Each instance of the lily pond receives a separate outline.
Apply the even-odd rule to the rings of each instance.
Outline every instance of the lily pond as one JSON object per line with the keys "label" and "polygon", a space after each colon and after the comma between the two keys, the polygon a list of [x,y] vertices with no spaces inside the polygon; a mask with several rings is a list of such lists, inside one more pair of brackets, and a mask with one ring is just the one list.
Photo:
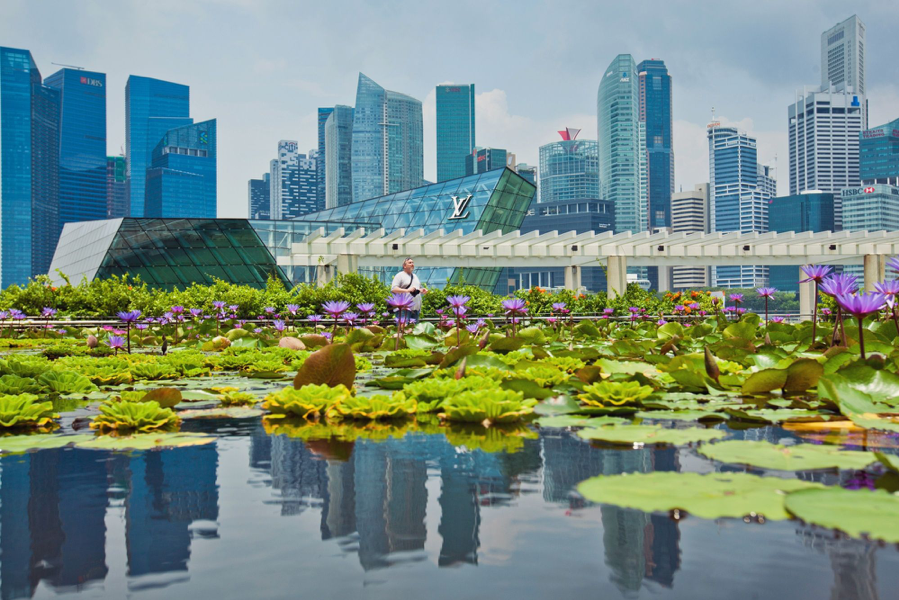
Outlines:
{"label": "lily pond", "polygon": [[228,329],[218,323],[192,329],[176,316],[148,322],[129,312],[116,328],[39,326],[2,332],[0,343],[0,596],[2,600],[73,593],[96,598],[155,597],[479,598],[504,592],[519,597],[686,598],[892,598],[899,587],[899,335],[890,314],[804,323],[769,322],[754,313],[685,315],[676,321],[606,315],[576,321],[561,309],[555,320],[532,319],[512,302],[501,317],[458,322],[355,325],[338,318],[349,307],[331,305],[324,320],[272,321]]}

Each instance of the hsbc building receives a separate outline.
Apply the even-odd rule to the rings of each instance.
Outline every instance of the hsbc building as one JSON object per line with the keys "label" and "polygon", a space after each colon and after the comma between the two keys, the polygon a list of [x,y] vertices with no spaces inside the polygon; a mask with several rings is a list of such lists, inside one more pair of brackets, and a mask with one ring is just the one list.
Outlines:
{"label": "hsbc building", "polygon": [[841,195],[843,214],[843,229],[851,231],[865,230],[870,231],[887,230],[891,231],[899,230],[899,186],[880,184],[875,184],[843,189]]}

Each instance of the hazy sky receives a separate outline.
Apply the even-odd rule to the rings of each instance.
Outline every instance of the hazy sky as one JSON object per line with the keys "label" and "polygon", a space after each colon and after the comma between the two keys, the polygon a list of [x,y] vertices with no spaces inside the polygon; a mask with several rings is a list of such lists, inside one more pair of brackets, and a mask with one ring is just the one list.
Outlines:
{"label": "hazy sky", "polygon": [[596,138],[596,98],[599,79],[617,53],[631,53],[635,59],[662,58],[673,76],[675,173],[677,189],[708,180],[706,126],[714,105],[719,121],[736,124],[759,138],[759,159],[772,165],[776,154],[780,194],[788,192],[787,109],[798,88],[820,84],[820,32],[857,13],[867,27],[867,81],[871,127],[899,116],[899,0],[754,0],[750,2],[668,0],[631,2],[596,0],[439,1],[137,0],[0,0],[0,45],[30,49],[44,77],[58,69],[51,62],[75,65],[107,73],[108,151],[116,155],[124,145],[124,86],[130,73],[191,85],[191,115],[196,120],[218,118],[219,216],[246,217],[247,181],[267,171],[280,139],[298,139],[301,151],[317,147],[316,107],[353,103],[360,70],[388,89],[408,94],[424,102],[425,179],[435,179],[434,86],[445,82],[476,83],[477,145],[508,148],[520,161],[536,165],[539,145],[558,139],[557,129],[579,127],[584,138]]}

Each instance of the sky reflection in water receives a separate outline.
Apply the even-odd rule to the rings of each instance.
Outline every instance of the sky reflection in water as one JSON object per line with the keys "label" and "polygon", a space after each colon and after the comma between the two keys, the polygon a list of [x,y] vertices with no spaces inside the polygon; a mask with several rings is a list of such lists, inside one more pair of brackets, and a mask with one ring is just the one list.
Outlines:
{"label": "sky reflection in water", "polygon": [[[256,420],[190,424],[221,436],[215,445],[126,454],[70,449],[0,457],[0,597],[4,600],[79,591],[86,597],[297,597],[381,597],[477,598],[501,593],[533,598],[576,593],[587,597],[744,598],[890,598],[899,586],[899,554],[894,547],[847,539],[793,522],[749,524],[734,519],[673,521],[668,516],[587,503],[571,492],[576,483],[594,475],[641,471],[711,471],[717,467],[688,448],[621,450],[596,448],[561,430],[544,431],[514,454],[473,452],[451,446],[442,435],[411,434],[400,440],[308,443],[282,435],[268,435]],[[738,438],[778,440],[789,435],[778,428],[736,432]],[[830,472],[803,476],[836,485],[854,476]]]}

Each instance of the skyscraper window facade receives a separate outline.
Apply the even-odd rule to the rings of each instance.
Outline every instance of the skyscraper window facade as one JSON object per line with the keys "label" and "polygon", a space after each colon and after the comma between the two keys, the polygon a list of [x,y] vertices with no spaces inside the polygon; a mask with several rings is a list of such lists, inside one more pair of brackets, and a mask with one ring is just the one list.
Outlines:
{"label": "skyscraper window facade", "polygon": [[270,219],[270,173],[265,173],[262,179],[250,179],[248,182],[248,215],[250,219]]}
{"label": "skyscraper window facade", "polygon": [[664,61],[656,59],[642,61],[637,67],[639,75],[639,121],[643,123],[644,129],[648,218],[648,228],[653,229],[671,226],[671,196],[674,190],[674,169],[672,103],[672,81]]}
{"label": "skyscraper window facade", "polygon": [[58,236],[58,181],[60,98],[58,90],[42,85],[41,75],[29,50],[0,47],[0,286],[23,284],[33,275],[45,273],[50,263],[46,256],[51,256]]}
{"label": "skyscraper window facade", "polygon": [[298,142],[291,140],[281,140],[279,144],[278,158],[272,161],[270,175],[270,218],[277,220],[292,219],[304,214],[315,212],[317,204],[317,176],[315,156],[318,150],[311,150],[309,155],[298,153]]}
{"label": "skyscraper window facade", "polygon": [[[758,166],[756,140],[735,128],[721,126],[717,122],[708,126],[710,177],[710,227],[712,232],[766,232],[768,228],[767,204],[776,185],[769,170]],[[765,284],[767,279],[767,267],[755,266],[728,266],[724,267],[713,267],[713,285],[728,288],[746,288]]]}
{"label": "skyscraper window facade", "polygon": [[189,86],[156,79],[131,75],[126,84],[126,152],[128,175],[129,202],[132,216],[141,217],[145,216],[146,171],[151,167],[153,150],[167,131],[194,123],[189,116]]}
{"label": "skyscraper window facade", "polygon": [[421,185],[423,178],[423,134],[421,102],[403,94],[386,90],[360,72],[357,90],[352,143],[352,173],[354,202],[413,188]]}
{"label": "skyscraper window facade", "polygon": [[[710,210],[709,183],[697,184],[693,190],[678,192],[671,195],[671,233],[702,233],[709,232],[709,214]],[[680,266],[672,268],[671,279],[672,288],[676,290],[693,289],[701,287],[708,287],[710,283],[710,273],[708,267],[692,267]]]}
{"label": "skyscraper window facade", "polygon": [[328,119],[335,109],[334,107],[320,107],[317,114],[318,154],[316,165],[317,173],[317,210],[321,210],[325,208],[326,204],[326,168],[327,160],[326,151],[325,130]]}
{"label": "skyscraper window facade", "polygon": [[125,156],[107,156],[106,181],[106,218],[118,218],[128,216],[127,171]]}
{"label": "skyscraper window facade", "polygon": [[489,148],[477,148],[465,158],[465,170],[464,175],[468,176],[473,174],[482,173],[507,166],[509,154],[505,149]]}
{"label": "skyscraper window facade", "polygon": [[575,139],[579,130],[567,129],[559,132],[563,136],[562,140],[543,145],[539,150],[539,160],[540,202],[544,203],[594,198],[600,198],[600,182],[598,149],[596,141]]}
{"label": "skyscraper window facade", "polygon": [[[645,123],[642,127],[639,118],[639,84],[635,61],[630,54],[620,54],[612,61],[600,82],[597,100],[600,197],[615,203],[616,233],[627,231],[636,232],[646,230],[648,211],[646,205],[645,188],[641,186],[641,161],[645,161],[644,147]],[[541,200],[543,199],[544,185],[541,179]]]}
{"label": "skyscraper window facade", "polygon": [[444,181],[466,175],[466,161],[475,147],[475,84],[450,84],[436,86],[436,133],[437,155],[437,182]]}
{"label": "skyscraper window facade", "polygon": [[153,151],[151,166],[147,171],[145,213],[147,217],[160,218],[215,218],[217,214],[217,132],[215,119],[170,130],[166,132]]}
{"label": "skyscraper window facade", "polygon": [[[805,192],[801,194],[772,198],[769,203],[769,232],[819,232],[835,230],[834,197],[832,193]],[[800,267],[798,264],[789,266],[779,265],[769,267],[769,284],[781,291],[798,291]]]}
{"label": "skyscraper window facade", "polygon": [[103,219],[107,216],[106,172],[107,168],[106,145],[106,77],[104,73],[65,68],[46,78],[45,84],[59,91],[61,100],[61,112],[59,140],[59,231],[66,222]]}
{"label": "skyscraper window facade", "polygon": [[821,90],[827,89],[831,84],[838,90],[849,89],[860,95],[866,95],[865,78],[865,26],[857,16],[853,16],[822,33],[821,38]]}
{"label": "skyscraper window facade", "polygon": [[877,184],[899,185],[899,118],[884,125],[866,130],[862,132],[859,144],[859,172],[862,185]]}
{"label": "skyscraper window facade", "polygon": [[894,231],[899,230],[899,187],[891,185],[875,184],[842,190],[843,220],[844,229],[848,231],[877,231],[881,230]]}
{"label": "skyscraper window facade", "polygon": [[348,204],[353,201],[352,166],[352,149],[354,108],[349,106],[337,105],[329,116],[325,126],[325,154],[324,161],[328,166],[325,172],[325,208],[334,208]]}

